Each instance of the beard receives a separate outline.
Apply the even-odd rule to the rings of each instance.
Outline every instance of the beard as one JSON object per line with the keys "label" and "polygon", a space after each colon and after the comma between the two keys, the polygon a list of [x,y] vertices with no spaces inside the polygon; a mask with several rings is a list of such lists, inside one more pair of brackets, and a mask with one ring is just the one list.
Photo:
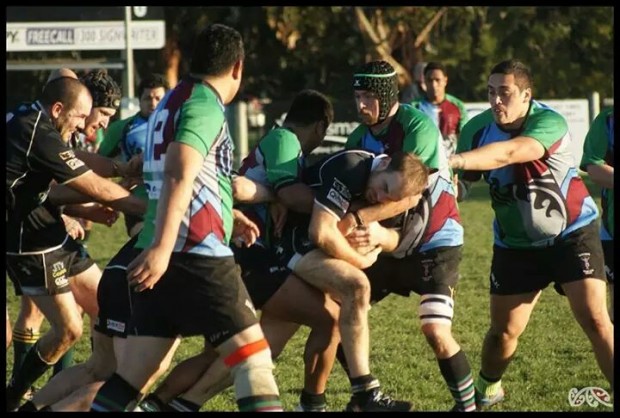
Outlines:
{"label": "beard", "polygon": [[360,112],[358,115],[363,124],[370,125],[372,125],[378,122],[378,118],[376,118],[372,115],[373,114]]}

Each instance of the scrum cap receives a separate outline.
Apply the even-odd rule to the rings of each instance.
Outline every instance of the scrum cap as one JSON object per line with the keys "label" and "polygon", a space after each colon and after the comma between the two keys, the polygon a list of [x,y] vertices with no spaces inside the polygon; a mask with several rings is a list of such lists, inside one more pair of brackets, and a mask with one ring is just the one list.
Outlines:
{"label": "scrum cap", "polygon": [[398,81],[396,72],[392,66],[386,61],[379,60],[367,63],[356,72],[353,77],[353,86],[354,90],[364,90],[373,92],[377,96],[379,103],[379,122],[382,122],[387,117],[389,112],[392,107],[398,100]]}
{"label": "scrum cap", "polygon": [[93,108],[98,107],[103,107],[112,108],[117,110],[120,106],[121,100],[121,90],[119,86],[105,70],[92,70],[80,78],[80,80],[89,90],[93,99]]}

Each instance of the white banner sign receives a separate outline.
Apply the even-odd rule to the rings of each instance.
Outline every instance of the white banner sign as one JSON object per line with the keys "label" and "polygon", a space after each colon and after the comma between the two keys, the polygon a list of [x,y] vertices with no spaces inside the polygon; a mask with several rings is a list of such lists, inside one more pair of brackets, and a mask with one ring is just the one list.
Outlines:
{"label": "white banner sign", "polygon": [[[69,51],[92,50],[120,50],[125,49],[125,26],[123,21],[92,21],[88,22],[30,22],[6,23],[6,52],[17,51]],[[165,24],[164,20],[136,21],[131,22],[132,44],[132,49],[161,49],[165,43]]]}

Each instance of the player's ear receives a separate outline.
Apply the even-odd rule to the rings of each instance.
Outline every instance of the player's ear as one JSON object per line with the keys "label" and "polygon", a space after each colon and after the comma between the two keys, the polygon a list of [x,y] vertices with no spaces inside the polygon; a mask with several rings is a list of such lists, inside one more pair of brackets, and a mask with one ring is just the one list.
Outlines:
{"label": "player's ear", "polygon": [[385,156],[380,160],[378,164],[378,168],[382,170],[386,169],[391,161],[391,157],[387,156]]}
{"label": "player's ear", "polygon": [[243,63],[243,62],[241,59],[234,64],[232,74],[234,79],[236,80],[240,78],[241,78]]}
{"label": "player's ear", "polygon": [[63,103],[59,101],[57,101],[52,104],[51,109],[51,115],[54,119],[58,119],[58,118],[62,112],[64,107]]}

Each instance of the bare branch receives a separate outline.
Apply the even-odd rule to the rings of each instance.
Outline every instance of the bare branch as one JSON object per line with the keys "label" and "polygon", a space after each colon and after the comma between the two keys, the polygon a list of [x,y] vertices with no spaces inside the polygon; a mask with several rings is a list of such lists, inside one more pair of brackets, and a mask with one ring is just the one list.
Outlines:
{"label": "bare branch", "polygon": [[448,8],[443,6],[440,10],[435,13],[435,14],[420,32],[416,38],[414,42],[414,48],[420,48],[425,41],[427,40],[430,33],[433,28],[444,14],[447,12]]}

